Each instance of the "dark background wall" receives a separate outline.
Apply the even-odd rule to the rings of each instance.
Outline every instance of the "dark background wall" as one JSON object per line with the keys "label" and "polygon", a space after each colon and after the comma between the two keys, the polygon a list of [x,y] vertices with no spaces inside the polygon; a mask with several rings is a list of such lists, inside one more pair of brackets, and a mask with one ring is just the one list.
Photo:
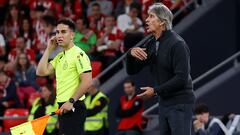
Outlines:
{"label": "dark background wall", "polygon": [[[207,104],[209,108],[211,115],[214,115],[221,116],[228,113],[233,113],[240,114],[240,109],[239,105],[240,101],[239,99],[240,95],[240,83],[239,85],[240,79],[240,72],[238,71],[238,73],[234,74],[232,77],[221,83],[211,89],[208,89],[211,91],[204,96],[199,98],[196,103],[202,103],[202,102]],[[240,67],[239,66],[238,70],[240,69]]]}
{"label": "dark background wall", "polygon": [[[211,0],[213,1],[217,1],[216,3],[212,2],[207,3],[212,7],[208,9],[208,5],[200,7],[196,10],[178,25],[176,29],[180,34],[186,41],[190,48],[191,52],[192,77],[195,78],[202,74],[228,57],[237,51],[237,37],[239,37],[239,32],[237,36],[237,21],[240,17],[237,15],[237,11],[236,4],[238,0],[230,0],[232,1],[224,0]],[[188,27],[183,29],[179,30],[177,28],[183,26],[191,21]],[[194,21],[191,22],[192,19],[195,19]],[[198,17],[196,20],[196,15]]]}

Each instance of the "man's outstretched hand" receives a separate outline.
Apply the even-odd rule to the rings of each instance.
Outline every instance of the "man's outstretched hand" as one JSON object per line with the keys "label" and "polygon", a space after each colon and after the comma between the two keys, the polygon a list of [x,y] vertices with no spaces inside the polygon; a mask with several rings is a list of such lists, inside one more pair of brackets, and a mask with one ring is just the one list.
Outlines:
{"label": "man's outstretched hand", "polygon": [[151,87],[141,87],[141,91],[142,89],[143,93],[137,95],[138,97],[144,100],[146,100],[153,96],[154,94],[154,89]]}

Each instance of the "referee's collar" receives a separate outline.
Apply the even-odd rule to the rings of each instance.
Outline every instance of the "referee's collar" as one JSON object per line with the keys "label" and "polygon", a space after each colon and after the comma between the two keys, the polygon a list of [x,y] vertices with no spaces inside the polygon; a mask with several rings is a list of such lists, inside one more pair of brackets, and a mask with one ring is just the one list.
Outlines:
{"label": "referee's collar", "polygon": [[67,54],[72,51],[70,50],[73,50],[74,46],[73,46],[67,50],[63,50],[64,55],[65,54]]}

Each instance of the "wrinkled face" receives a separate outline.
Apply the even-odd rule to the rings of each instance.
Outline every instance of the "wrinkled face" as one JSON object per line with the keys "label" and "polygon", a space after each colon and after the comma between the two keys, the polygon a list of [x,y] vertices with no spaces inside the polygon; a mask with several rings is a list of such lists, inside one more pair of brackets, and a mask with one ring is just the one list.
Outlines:
{"label": "wrinkled face", "polygon": [[130,83],[124,83],[124,91],[126,95],[132,95],[135,91],[135,86],[134,86]]}
{"label": "wrinkled face", "polygon": [[148,18],[146,20],[146,29],[148,33],[155,33],[157,31],[162,31],[164,28],[164,21],[159,20],[159,19],[155,13],[151,12],[148,13]]}
{"label": "wrinkled face", "polygon": [[51,92],[47,87],[43,86],[41,89],[40,93],[42,98],[49,98],[51,94]]}
{"label": "wrinkled face", "polygon": [[93,6],[92,9],[92,16],[97,16],[101,14],[101,10],[99,6]]}
{"label": "wrinkled face", "polygon": [[26,65],[27,61],[27,56],[24,54],[20,54],[19,57],[19,61],[18,61],[20,65]]}
{"label": "wrinkled face", "polygon": [[113,26],[115,25],[115,21],[113,17],[109,16],[110,17],[106,17],[105,20],[105,25],[106,27]]}
{"label": "wrinkled face", "polygon": [[68,25],[63,24],[59,24],[57,25],[56,34],[56,38],[58,45],[64,48],[67,48],[73,38],[74,34],[74,32],[70,29]]}
{"label": "wrinkled face", "polygon": [[206,124],[208,122],[209,118],[209,113],[204,113],[196,115],[196,118],[202,123]]}

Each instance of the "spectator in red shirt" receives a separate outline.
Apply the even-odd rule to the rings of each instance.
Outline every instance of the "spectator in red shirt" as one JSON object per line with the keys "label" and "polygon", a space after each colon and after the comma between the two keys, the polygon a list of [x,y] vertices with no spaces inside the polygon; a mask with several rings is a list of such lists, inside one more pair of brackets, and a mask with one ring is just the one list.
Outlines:
{"label": "spectator in red shirt", "polygon": [[[12,108],[21,106],[20,105],[19,98],[18,98],[16,90],[16,86],[13,80],[9,77],[2,71],[0,71],[0,116],[3,116],[4,112],[7,108]],[[3,121],[0,121],[0,127],[2,122]]]}
{"label": "spectator in red shirt", "polygon": [[[177,12],[179,10],[185,6],[186,6],[189,1],[190,0],[161,0],[161,2],[165,5],[171,10],[173,14]],[[179,22],[180,22],[181,19],[186,15],[188,11],[186,10],[183,11],[185,12],[181,12],[178,16],[175,17],[173,21],[173,25],[175,25]]]}
{"label": "spectator in red shirt", "polygon": [[29,5],[31,10],[33,10],[37,8],[39,6],[43,6],[45,10],[44,9],[45,14],[49,13],[49,12],[53,13],[55,9],[55,2],[52,0],[33,0]]}
{"label": "spectator in red shirt", "polygon": [[33,46],[32,48],[33,37],[33,30],[31,22],[29,18],[25,17],[22,21],[21,26],[19,30],[20,34],[20,37],[24,37],[24,39],[26,43],[26,48],[31,48],[34,50]]}
{"label": "spectator in red shirt", "polygon": [[83,15],[82,6],[81,2],[78,0],[65,0],[61,1],[61,9],[62,7],[61,12],[63,14],[58,14],[60,15],[59,18],[60,19],[65,17],[70,18],[73,20],[75,20]]}
{"label": "spectator in red shirt", "polygon": [[89,23],[89,28],[91,29],[96,33],[97,33],[102,30],[102,29],[104,25],[104,21],[105,15],[104,16],[101,12],[101,8],[99,4],[97,3],[93,3],[91,9],[92,7],[92,14],[88,17]]}
{"label": "spectator in red shirt", "polygon": [[97,51],[100,52],[101,61],[103,62],[104,67],[106,67],[115,61],[119,55],[120,47],[122,45],[123,41],[124,35],[122,31],[115,26],[116,22],[113,16],[109,16],[105,18],[105,26],[103,29],[99,34],[99,38],[97,41]]}
{"label": "spectator in red shirt", "polygon": [[9,7],[9,11],[6,17],[4,27],[4,34],[6,38],[7,42],[8,41],[11,48],[14,48],[16,44],[16,39],[19,34],[20,17],[19,9],[17,5],[10,5]]}
{"label": "spectator in red shirt", "polygon": [[142,14],[142,19],[145,23],[146,18],[147,20],[148,14],[148,10],[149,6],[153,4],[155,2],[153,1],[158,1],[156,0],[141,0],[142,7],[142,11],[141,16]]}
{"label": "spectator in red shirt", "polygon": [[143,127],[142,126],[143,119],[142,118],[142,114],[144,110],[143,104],[143,100],[139,98],[136,94],[136,87],[134,82],[130,80],[126,80],[123,85],[124,89],[125,95],[120,97],[120,102],[117,108],[116,114],[119,119],[118,127],[118,131],[116,135],[141,135]]}
{"label": "spectator in red shirt", "polygon": [[35,54],[33,50],[32,49],[28,49],[26,48],[26,44],[24,38],[22,37],[18,37],[16,41],[16,48],[12,49],[9,54],[8,56],[8,60],[11,62],[15,61],[16,57],[21,53],[23,53],[27,54],[27,56],[30,60],[32,64],[35,64]]}
{"label": "spectator in red shirt", "polygon": [[44,22],[43,18],[45,9],[43,6],[37,6],[33,12],[32,10],[32,16],[31,16],[33,20],[33,28],[35,32],[34,37],[33,43],[33,47],[35,51],[35,52],[39,53],[40,52],[41,54],[41,49],[45,49],[46,46],[47,36],[48,38],[47,34],[44,29]]}

